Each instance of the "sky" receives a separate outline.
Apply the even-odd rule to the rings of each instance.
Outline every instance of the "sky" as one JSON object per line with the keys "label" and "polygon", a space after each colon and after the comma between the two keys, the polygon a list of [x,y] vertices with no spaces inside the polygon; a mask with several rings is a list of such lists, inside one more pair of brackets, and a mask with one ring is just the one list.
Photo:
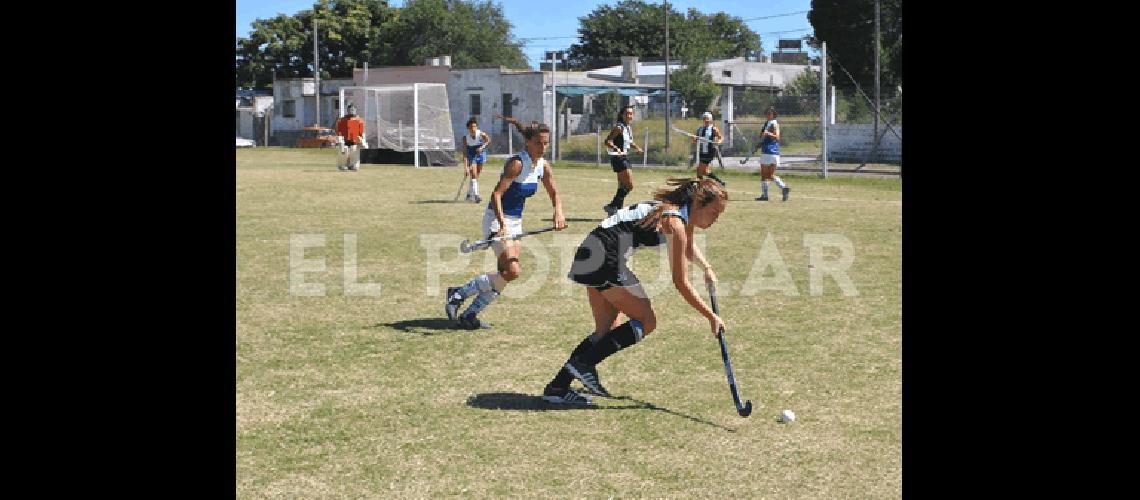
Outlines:
{"label": "sky", "polygon": [[[587,15],[600,5],[615,5],[616,1],[603,2],[590,0],[565,2],[537,2],[533,0],[501,0],[496,2],[502,7],[505,16],[513,25],[513,34],[518,39],[526,39],[524,53],[535,70],[546,50],[564,50],[577,41],[578,18]],[[691,6],[706,14],[722,11],[746,20],[746,24],[754,31],[760,34],[763,51],[767,55],[776,49],[776,41],[780,38],[800,38],[812,32],[806,11],[810,10],[811,0],[769,0],[761,3],[756,0],[706,0],[702,1],[670,1],[670,8],[685,13]],[[290,15],[312,8],[315,0],[236,0],[236,37],[248,37],[253,20],[273,17],[279,13]],[[401,8],[404,0],[393,0],[390,5]],[[797,14],[761,19],[752,18],[792,13]],[[812,57],[818,56],[817,51],[808,50]],[[648,3],[661,3],[660,0],[647,0]]]}

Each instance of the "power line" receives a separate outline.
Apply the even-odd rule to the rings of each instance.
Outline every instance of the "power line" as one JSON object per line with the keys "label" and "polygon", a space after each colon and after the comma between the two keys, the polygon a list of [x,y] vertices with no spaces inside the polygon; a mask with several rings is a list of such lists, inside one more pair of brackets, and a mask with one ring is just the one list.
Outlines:
{"label": "power line", "polygon": [[767,19],[779,17],[784,17],[799,14],[803,14],[811,12],[809,11],[798,11],[796,12],[786,13],[767,16],[756,17],[742,20],[743,22],[747,22],[757,20]]}

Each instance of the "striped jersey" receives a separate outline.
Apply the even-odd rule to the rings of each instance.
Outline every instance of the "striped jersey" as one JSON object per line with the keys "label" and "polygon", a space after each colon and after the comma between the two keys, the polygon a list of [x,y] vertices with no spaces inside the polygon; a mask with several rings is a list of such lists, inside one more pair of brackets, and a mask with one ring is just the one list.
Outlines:
{"label": "striped jersey", "polygon": [[[780,154],[778,141],[769,136],[764,136],[761,142],[761,152],[765,154],[771,154],[778,155]],[[774,119],[766,122],[763,130],[771,132],[773,127],[777,125],[777,121]]]}
{"label": "striped jersey", "polygon": [[698,141],[699,150],[701,154],[708,154],[713,140],[713,126],[704,127],[704,126],[698,128],[697,132],[697,136],[702,139],[708,140],[709,142]]}
{"label": "striped jersey", "polygon": [[613,142],[618,149],[625,152],[633,142],[632,131],[631,127],[627,124],[620,121],[615,124],[622,129],[622,135],[619,137],[615,137]]}
{"label": "striped jersey", "polygon": [[[526,198],[534,195],[537,190],[539,181],[542,179],[545,161],[541,156],[537,161],[532,161],[527,151],[524,149],[514,156],[507,160],[503,170],[513,160],[518,159],[522,164],[522,169],[519,176],[515,178],[502,196],[502,208],[504,216],[521,217]],[[494,210],[493,199],[488,203],[488,209]]]}
{"label": "striped jersey", "polygon": [[[655,247],[665,243],[667,238],[654,227],[643,227],[637,223],[662,202],[654,200],[639,203],[620,209],[611,216],[604,220],[590,233],[603,242],[603,246],[609,251],[619,251],[624,248],[630,251],[643,247]],[[678,209],[669,210],[662,212],[661,216],[675,216],[681,218],[687,224],[689,215],[690,205],[686,204]]]}

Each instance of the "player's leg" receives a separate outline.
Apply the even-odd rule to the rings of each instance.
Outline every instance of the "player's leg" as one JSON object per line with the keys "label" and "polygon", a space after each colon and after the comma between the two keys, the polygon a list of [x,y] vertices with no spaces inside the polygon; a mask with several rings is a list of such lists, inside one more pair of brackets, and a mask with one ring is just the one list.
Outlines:
{"label": "player's leg", "polygon": [[[458,317],[459,325],[464,328],[473,329],[490,327],[479,321],[477,315],[494,301],[502,293],[509,282],[518,278],[521,274],[521,267],[519,263],[520,246],[518,241],[505,241],[494,244],[492,248],[498,254],[498,272],[492,275],[488,273],[491,290],[481,290],[465,311]],[[513,231],[509,234],[518,234]]]}
{"label": "player's leg", "polygon": [[469,192],[474,194],[470,198],[476,203],[481,203],[482,199],[479,193],[479,187],[478,180],[485,162],[485,153],[481,153],[476,159],[471,171],[471,186]]}
{"label": "player's leg", "polygon": [[603,207],[607,214],[611,215],[622,207],[626,196],[632,191],[633,185],[632,175],[629,167],[628,160],[623,158],[624,165],[617,172],[618,188],[613,198],[610,203]]}
{"label": "player's leg", "polygon": [[762,164],[761,167],[761,196],[755,199],[762,201],[768,201],[768,180],[771,180],[774,170],[774,165]]}
{"label": "player's leg", "polygon": [[350,165],[349,169],[353,171],[358,171],[360,162],[360,144],[355,144],[350,147]]}
{"label": "player's leg", "polygon": [[[598,342],[602,340],[619,316],[619,310],[607,301],[596,287],[586,287],[587,293],[595,325],[594,332],[586,336],[571,353],[567,362],[591,350]],[[574,376],[563,366],[545,388],[543,399],[553,402],[579,402],[576,398],[583,398],[588,403],[590,398],[579,395],[568,387]]]}
{"label": "player's leg", "polygon": [[601,386],[596,369],[596,365],[613,354],[637,343],[656,328],[656,318],[650,300],[635,277],[632,283],[625,286],[615,286],[600,292],[604,300],[630,319],[609,332],[585,352],[573,358],[566,363],[565,368],[593,392],[603,395],[608,395],[608,391]]}
{"label": "player's leg", "polygon": [[698,177],[703,177],[709,174],[710,167],[709,163],[702,159],[697,168],[696,172]]}
{"label": "player's leg", "polygon": [[790,188],[786,184],[781,178],[775,175],[775,171],[779,164],[779,156],[774,156],[774,162],[771,167],[771,173],[770,177],[781,190],[782,192],[782,201],[787,201],[790,192]]}

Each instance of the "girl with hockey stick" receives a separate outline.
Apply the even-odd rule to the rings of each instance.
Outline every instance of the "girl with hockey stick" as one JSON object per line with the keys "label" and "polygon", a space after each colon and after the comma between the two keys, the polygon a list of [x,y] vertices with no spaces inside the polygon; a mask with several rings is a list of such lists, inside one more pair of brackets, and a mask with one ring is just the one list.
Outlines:
{"label": "girl with hockey stick", "polygon": [[[695,260],[704,270],[706,283],[715,283],[716,277],[711,266],[693,242],[694,228],[706,229],[715,223],[727,205],[728,195],[722,184],[712,178],[672,179],[666,187],[656,190],[654,200],[620,209],[592,231],[578,248],[569,275],[570,280],[585,286],[594,321],[594,332],[586,337],[571,353],[568,360],[544,389],[543,400],[560,404],[592,404],[592,399],[568,388],[572,379],[577,378],[593,393],[604,396],[609,395],[598,379],[596,365],[609,356],[640,341],[656,329],[656,314],[649,299],[637,278],[627,266],[627,260],[636,248],[666,246],[674,285],[688,303],[708,320],[714,339],[724,323],[702,299],[689,281],[689,263]],[[624,314],[629,320],[619,324],[619,314]]]}
{"label": "girl with hockey stick", "polygon": [[[524,127],[515,118],[503,118],[516,126],[525,138],[525,148],[507,160],[483,217],[483,233],[486,238],[514,236],[523,233],[522,213],[527,198],[534,195],[540,182],[544,185],[553,205],[553,224],[556,230],[563,230],[566,226],[560,198],[554,182],[552,166],[542,157],[550,142],[550,131],[547,125],[534,122]],[[496,273],[482,273],[461,287],[448,287],[445,308],[447,316],[461,328],[473,330],[490,327],[478,320],[477,315],[501,294],[509,282],[518,278],[521,273],[519,240],[497,241],[492,248],[498,256],[498,269]],[[458,309],[466,299],[472,296],[476,297],[461,315],[457,315]]]}
{"label": "girl with hockey stick", "polygon": [[[697,129],[696,137],[692,138],[692,143],[698,146],[698,153],[699,163],[697,169],[697,177],[703,177],[710,176],[719,181],[721,180],[710,173],[710,165],[713,159],[717,158],[719,145],[723,143],[723,136],[718,128],[713,123],[713,117],[711,113],[706,111],[701,116],[703,121],[703,125]],[[698,139],[703,139],[699,143]]]}
{"label": "girl with hockey stick", "polygon": [[478,179],[486,159],[486,149],[490,144],[490,138],[486,133],[478,129],[477,120],[473,117],[468,120],[466,127],[468,132],[462,137],[466,152],[464,159],[464,169],[470,176],[470,186],[466,199],[475,203],[481,203],[482,199],[478,192]]}
{"label": "girl with hockey stick", "polygon": [[635,148],[639,154],[644,150],[633,142],[633,135],[631,126],[633,121],[634,111],[633,106],[625,106],[620,111],[615,124],[605,141],[608,150],[619,153],[610,157],[612,170],[616,173],[619,185],[613,199],[602,209],[611,216],[620,209],[627,194],[632,191],[633,185],[632,176],[630,170],[630,164],[627,154],[629,148]]}
{"label": "girl with hockey stick", "polygon": [[760,157],[761,171],[761,188],[762,194],[755,200],[762,201],[768,201],[768,180],[773,180],[782,191],[782,201],[787,201],[791,189],[779,177],[775,175],[775,171],[779,164],[780,156],[779,146],[780,136],[780,127],[776,120],[777,112],[773,107],[769,107],[765,112],[767,120],[762,130],[759,147],[762,153]]}

